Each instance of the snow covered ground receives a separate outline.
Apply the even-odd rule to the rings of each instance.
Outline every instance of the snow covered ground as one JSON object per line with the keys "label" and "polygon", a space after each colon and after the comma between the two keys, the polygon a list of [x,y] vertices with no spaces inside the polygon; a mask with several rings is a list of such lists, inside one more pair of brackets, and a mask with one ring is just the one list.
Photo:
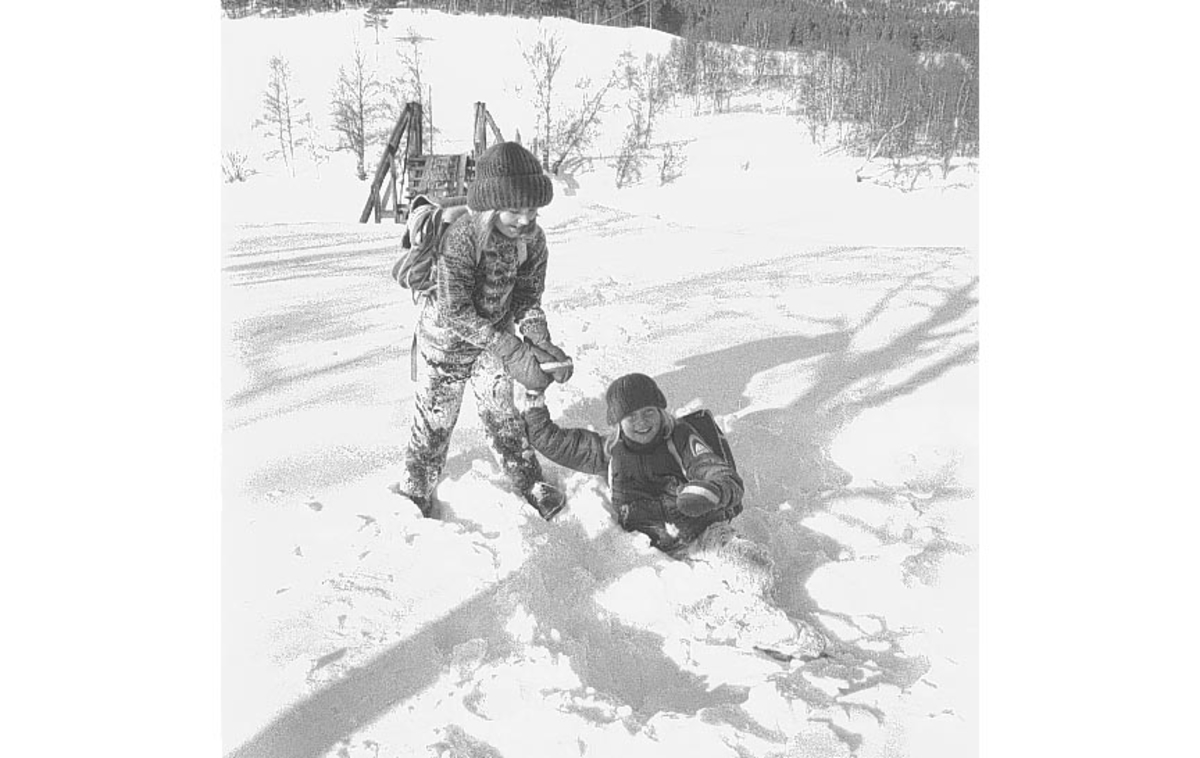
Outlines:
{"label": "snow covered ground", "polygon": [[[673,184],[616,189],[605,165],[556,185],[556,201],[540,214],[552,252],[545,303],[553,332],[578,364],[574,379],[549,394],[553,415],[571,424],[604,427],[601,395],[609,380],[634,369],[656,377],[674,407],[710,407],[726,427],[749,491],[739,530],[768,549],[779,567],[778,609],[821,625],[842,644],[839,658],[785,665],[716,639],[698,610],[730,596],[715,575],[669,560],[610,522],[599,481],[549,467],[571,498],[566,514],[548,525],[504,491],[468,402],[439,494],[450,512],[444,521],[419,520],[389,495],[413,389],[407,377],[413,306],[387,275],[401,233],[394,224],[356,224],[367,191],[345,154],[294,178],[261,158],[264,145],[252,129],[271,54],[284,54],[317,122],[354,35],[377,52],[358,12],[280,20],[223,21],[222,149],[244,149],[262,173],[223,189],[223,727],[225,752],[249,756],[388,756],[431,755],[960,756],[974,753],[977,736],[977,193],[973,186],[903,193],[854,180],[855,160],[822,155],[803,126],[748,95],[734,114],[697,114],[684,102],[663,123],[664,134],[686,142],[686,174]],[[412,26],[429,39],[429,77],[446,146],[470,137],[471,102],[485,100],[502,129],[533,135],[532,117],[515,90],[526,78],[517,42],[537,39],[537,21],[395,12],[385,40]],[[567,43],[568,80],[609,71],[620,51],[663,53],[667,35],[545,21]],[[487,62],[488,79],[453,74],[462,49]],[[382,67],[395,57],[394,40],[378,49]]]}

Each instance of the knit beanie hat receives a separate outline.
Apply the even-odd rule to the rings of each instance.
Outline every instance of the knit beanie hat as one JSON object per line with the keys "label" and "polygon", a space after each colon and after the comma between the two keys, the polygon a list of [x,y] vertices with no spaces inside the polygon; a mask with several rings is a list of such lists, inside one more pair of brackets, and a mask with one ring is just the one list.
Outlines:
{"label": "knit beanie hat", "polygon": [[627,415],[642,408],[649,406],[666,409],[667,405],[665,396],[651,377],[639,373],[633,373],[617,378],[606,390],[607,420],[610,425],[616,425]]}
{"label": "knit beanie hat", "polygon": [[510,208],[538,208],[548,205],[553,198],[553,186],[549,178],[544,174],[536,157],[517,142],[502,142],[489,147],[478,160],[475,169],[475,176],[468,190],[468,205],[471,210],[477,212]]}

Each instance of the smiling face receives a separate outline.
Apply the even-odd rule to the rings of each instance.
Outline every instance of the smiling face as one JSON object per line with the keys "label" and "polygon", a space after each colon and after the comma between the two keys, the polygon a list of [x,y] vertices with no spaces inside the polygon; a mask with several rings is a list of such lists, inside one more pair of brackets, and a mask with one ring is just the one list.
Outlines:
{"label": "smiling face", "polygon": [[620,427],[626,438],[638,444],[648,444],[656,439],[662,427],[663,421],[660,409],[653,406],[646,406],[631,413],[622,418],[620,422]]}
{"label": "smiling face", "polygon": [[504,235],[510,237],[516,237],[530,230],[536,221],[538,210],[535,206],[530,208],[508,208],[498,210],[495,216],[495,226]]}

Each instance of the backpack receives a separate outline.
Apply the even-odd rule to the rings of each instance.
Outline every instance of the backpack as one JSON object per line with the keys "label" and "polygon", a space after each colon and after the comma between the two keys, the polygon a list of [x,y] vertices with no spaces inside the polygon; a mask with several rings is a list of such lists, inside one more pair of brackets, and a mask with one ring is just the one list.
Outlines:
{"label": "backpack", "polygon": [[[706,409],[699,409],[678,418],[677,421],[683,421],[700,436],[704,443],[721,456],[736,472],[737,468],[731,448],[723,431],[717,423],[712,413]],[[672,439],[671,444],[675,444]],[[678,454],[674,451],[677,458]]]}
{"label": "backpack", "polygon": [[[446,229],[458,218],[469,213],[466,196],[452,197],[437,201],[425,195],[418,195],[410,203],[406,229],[401,242],[401,252],[391,271],[391,276],[402,287],[411,291],[414,304],[423,299],[431,300],[436,292],[436,258],[441,252]],[[480,260],[482,247],[486,242],[492,226],[489,222],[476,240],[473,249],[476,266]],[[417,381],[417,329],[413,329],[411,351],[411,379]],[[518,266],[524,264],[528,257],[527,244],[525,238],[517,238]]]}
{"label": "backpack", "polygon": [[[677,423],[676,429],[682,426],[695,432],[708,447],[722,457],[736,473],[737,467],[727,438],[710,411],[706,409],[699,409],[676,419]],[[740,501],[722,511],[714,512],[714,519],[719,513],[721,519],[731,519],[742,512],[743,506]],[[681,457],[676,446],[675,433],[667,438],[669,450],[682,469],[684,468]]]}
{"label": "backpack", "polygon": [[391,274],[401,287],[411,290],[414,304],[420,297],[431,296],[436,286],[436,255],[440,252],[445,230],[458,217],[468,212],[465,197],[447,198],[439,203],[425,195],[415,197],[410,206],[405,232],[401,244],[401,254],[393,266]]}
{"label": "backpack", "polygon": [[[440,254],[446,229],[461,216],[469,213],[466,196],[451,197],[438,201],[424,195],[418,195],[411,203],[404,236],[401,242],[401,254],[392,267],[391,276],[402,287],[412,291],[414,304],[422,297],[432,297],[436,288],[436,256]],[[480,259],[481,249],[490,233],[490,223],[475,240],[474,258],[477,265]],[[524,264],[528,257],[527,242],[524,238],[517,238],[518,265]]]}

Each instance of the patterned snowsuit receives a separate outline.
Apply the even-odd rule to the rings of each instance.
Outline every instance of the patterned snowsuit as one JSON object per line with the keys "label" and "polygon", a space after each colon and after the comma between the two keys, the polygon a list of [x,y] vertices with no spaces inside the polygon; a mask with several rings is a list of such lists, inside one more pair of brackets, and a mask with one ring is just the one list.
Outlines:
{"label": "patterned snowsuit", "polygon": [[[649,536],[653,545],[674,555],[693,545],[710,526],[728,521],[740,505],[744,490],[741,478],[719,454],[712,451],[689,425],[666,414],[660,437],[646,446],[629,441],[618,429],[606,438],[588,429],[559,427],[551,419],[545,405],[533,405],[524,412],[527,434],[535,449],[556,463],[575,470],[609,477],[612,502],[619,524],[628,531],[639,531]],[[688,481],[700,480],[710,485],[719,493],[718,508],[702,517],[689,517],[676,509],[677,491]]]}
{"label": "patterned snowsuit", "polygon": [[425,300],[418,321],[416,340],[417,387],[411,428],[396,489],[404,494],[429,497],[441,476],[467,384],[471,385],[488,442],[517,493],[524,494],[543,477],[541,467],[528,441],[521,419],[513,401],[513,381],[490,349],[504,332],[519,332],[537,342],[550,339],[540,302],[546,275],[547,249],[543,230],[537,224],[519,240],[505,236],[493,227],[494,212],[468,213],[456,219],[446,231],[436,265],[436,296]]}

